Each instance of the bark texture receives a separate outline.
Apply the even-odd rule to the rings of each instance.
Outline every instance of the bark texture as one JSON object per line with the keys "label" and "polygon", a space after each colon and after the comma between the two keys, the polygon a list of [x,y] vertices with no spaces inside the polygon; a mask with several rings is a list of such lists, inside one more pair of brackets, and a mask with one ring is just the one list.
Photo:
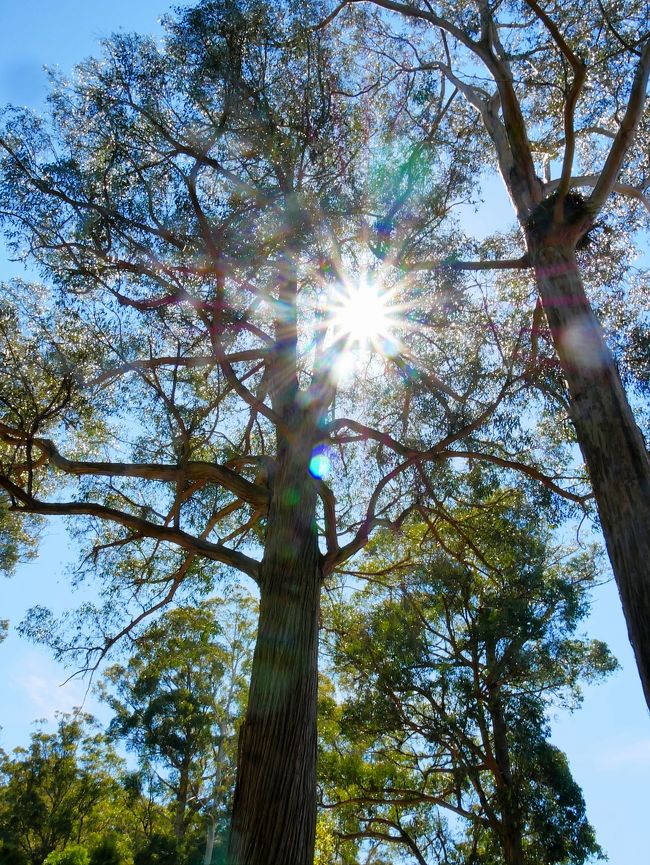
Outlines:
{"label": "bark texture", "polygon": [[240,732],[238,774],[234,800],[228,865],[312,865],[314,853],[316,810],[316,732],[318,616],[321,575],[321,560],[315,528],[316,490],[307,470],[311,448],[295,441],[280,448],[275,476],[272,480],[265,553],[260,569],[260,611],[258,636],[253,662],[247,715]]}
{"label": "bark texture", "polygon": [[602,330],[589,304],[578,269],[573,246],[556,243],[538,244],[532,251],[540,295],[570,394],[573,422],[585,462],[589,472],[608,550],[620,596],[647,703],[650,708],[650,461],[643,437],[635,422],[613,358],[605,342]]}

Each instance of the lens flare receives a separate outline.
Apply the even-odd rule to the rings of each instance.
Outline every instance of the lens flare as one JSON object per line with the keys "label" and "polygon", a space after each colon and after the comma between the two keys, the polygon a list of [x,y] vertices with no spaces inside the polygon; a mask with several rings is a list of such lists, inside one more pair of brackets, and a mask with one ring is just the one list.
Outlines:
{"label": "lens flare", "polygon": [[398,322],[397,310],[390,292],[382,289],[381,286],[362,277],[356,285],[346,285],[333,299],[330,309],[330,318],[335,339],[343,337],[349,345],[366,349],[373,349],[384,354],[391,354],[396,350],[397,342],[394,332]]}
{"label": "lens flare", "polygon": [[309,471],[312,476],[318,479],[325,479],[330,474],[331,468],[331,460],[325,448],[321,446],[315,448],[312,454],[309,465]]}

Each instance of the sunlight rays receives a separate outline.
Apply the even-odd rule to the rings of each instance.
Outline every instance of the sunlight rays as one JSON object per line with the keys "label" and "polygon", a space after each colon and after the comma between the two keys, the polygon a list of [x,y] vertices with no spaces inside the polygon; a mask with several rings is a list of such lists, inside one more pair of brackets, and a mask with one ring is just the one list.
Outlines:
{"label": "sunlight rays", "polygon": [[345,351],[357,350],[374,352],[387,356],[394,354],[399,350],[399,340],[397,333],[401,320],[401,310],[394,291],[385,288],[380,281],[374,281],[364,274],[355,283],[349,282],[343,283],[339,290],[335,292],[331,300],[329,310],[329,322],[332,328],[332,335],[335,341],[343,340]]}

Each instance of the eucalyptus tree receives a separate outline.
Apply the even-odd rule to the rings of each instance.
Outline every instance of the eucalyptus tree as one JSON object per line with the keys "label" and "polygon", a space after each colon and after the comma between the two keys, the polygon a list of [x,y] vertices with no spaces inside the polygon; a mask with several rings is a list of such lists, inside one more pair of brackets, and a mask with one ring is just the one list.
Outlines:
{"label": "eucalyptus tree", "polygon": [[229,810],[229,792],[234,777],[237,723],[243,715],[254,636],[252,599],[241,595],[204,601],[200,607],[178,607],[163,614],[136,639],[128,663],[112,665],[104,674],[101,693],[115,713],[110,725],[112,735],[123,739],[145,767],[156,770],[171,795],[173,806],[173,831],[178,842],[183,842],[190,820],[198,813],[204,814],[207,825],[205,861],[211,863],[218,819]]}
{"label": "eucalyptus tree", "polygon": [[225,655],[225,666],[217,714],[217,734],[212,743],[212,771],[205,812],[207,826],[205,847],[203,860],[205,865],[211,865],[216,841],[219,823],[226,825],[223,835],[227,838],[227,821],[229,815],[236,768],[237,742],[237,732],[244,713],[255,634],[254,619],[255,605],[250,597],[239,594],[230,598],[227,620],[220,629],[220,639]]}
{"label": "eucalyptus tree", "polygon": [[[440,140],[460,135],[485,139],[485,162],[499,171],[518,221],[520,254],[507,258],[491,255],[465,266],[485,270],[532,269],[540,298],[531,326],[539,331],[541,315],[545,315],[569,394],[571,419],[588,470],[646,699],[650,706],[650,571],[650,461],[612,355],[584,285],[578,251],[588,243],[603,213],[619,210],[613,220],[630,239],[639,228],[647,226],[649,172],[647,138],[650,126],[646,98],[650,61],[650,8],[646,2],[543,4],[535,0],[489,3],[485,0],[446,2],[383,0],[345,0],[331,11],[329,21],[347,7],[374,7],[380,14],[362,26],[366,48],[408,77],[414,118],[422,115],[422,104],[438,104],[440,91],[428,76],[441,71],[457,97],[453,107],[463,106]],[[436,266],[435,262],[411,261],[414,266]]]}
{"label": "eucalyptus tree", "polygon": [[[325,807],[334,810],[336,831],[343,842],[381,841],[383,849],[395,848],[419,863],[457,861],[496,863],[582,863],[601,852],[587,818],[580,788],[572,778],[565,755],[549,742],[548,713],[554,705],[577,706],[582,682],[599,679],[617,666],[605,645],[575,633],[589,608],[589,590],[597,571],[591,554],[572,555],[551,546],[549,529],[540,513],[516,492],[497,488],[478,506],[456,508],[454,517],[464,526],[465,538],[455,536],[435,526],[419,521],[406,526],[402,537],[378,535],[357,573],[367,582],[344,602],[333,604],[325,621],[343,703],[329,702],[329,734],[323,739],[322,780]],[[456,829],[444,826],[443,814],[453,816]]]}
{"label": "eucalyptus tree", "polygon": [[106,737],[92,728],[90,716],[75,716],[61,715],[55,732],[38,731],[33,733],[28,748],[16,748],[11,755],[1,753],[0,758],[0,861],[13,864],[41,865],[46,856],[67,846],[81,843],[124,825],[124,804],[117,776],[122,766]]}
{"label": "eucalyptus tree", "polygon": [[[39,267],[47,285],[7,284],[2,301],[3,360],[0,482],[11,517],[69,516],[85,556],[80,574],[95,574],[103,603],[88,603],[58,631],[45,610],[35,608],[26,629],[63,651],[80,651],[88,668],[122,637],[137,637],[149,617],[179,597],[207,595],[215,582],[241,573],[256,581],[261,596],[246,716],[240,732],[229,854],[231,865],[301,865],[312,860],[314,846],[318,608],[323,580],[364,546],[377,526],[399,527],[414,509],[451,519],[444,505],[468,459],[487,461],[581,505],[585,491],[567,481],[561,448],[550,449],[540,470],[544,441],[531,424],[520,438],[511,414],[520,413],[532,342],[516,305],[492,305],[454,273],[398,274],[384,262],[376,197],[397,196],[408,215],[408,236],[421,254],[438,255],[451,243],[444,219],[463,186],[462,176],[449,183],[433,152],[422,144],[411,153],[384,122],[380,138],[369,102],[345,95],[361,74],[355,53],[335,30],[313,27],[325,12],[314,3],[206,2],[168,21],[165,43],[122,35],[105,42],[103,57],[83,63],[72,82],[54,81],[46,119],[9,108],[0,134],[2,218],[14,250]],[[496,438],[510,453],[495,455]]]}

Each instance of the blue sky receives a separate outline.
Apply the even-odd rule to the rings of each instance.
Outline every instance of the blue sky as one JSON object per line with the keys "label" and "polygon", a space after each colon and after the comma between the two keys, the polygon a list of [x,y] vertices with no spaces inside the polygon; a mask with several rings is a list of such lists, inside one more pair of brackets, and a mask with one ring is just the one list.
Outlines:
{"label": "blue sky", "polygon": [[[567,752],[574,775],[583,788],[590,818],[612,865],[629,865],[646,861],[650,844],[647,827],[650,810],[650,727],[615,587],[611,582],[597,590],[588,629],[590,636],[607,641],[623,668],[599,687],[587,688],[583,709],[572,715],[562,714],[554,722],[554,741]],[[98,39],[118,30],[160,33],[159,17],[169,9],[164,0],[28,0],[19,3],[0,0],[0,105],[8,103],[37,106],[46,92],[43,65],[58,66],[64,73],[85,57],[97,51]],[[96,702],[86,694],[86,683],[75,680],[62,685],[68,673],[39,648],[24,641],[12,630],[6,642],[0,646],[0,675],[5,696],[0,717],[0,745],[6,749],[26,744],[35,718],[52,718],[56,709],[68,710],[86,699],[85,708],[96,712]],[[65,571],[70,561],[69,541],[61,524],[51,523],[44,538],[39,560],[21,568],[12,580],[4,584],[0,616],[16,625],[30,606],[39,603],[61,610],[73,604]],[[489,220],[484,212],[468,216],[473,228],[495,223],[495,214],[509,214],[509,207],[499,186],[489,183]],[[0,250],[0,279],[23,272]]]}

